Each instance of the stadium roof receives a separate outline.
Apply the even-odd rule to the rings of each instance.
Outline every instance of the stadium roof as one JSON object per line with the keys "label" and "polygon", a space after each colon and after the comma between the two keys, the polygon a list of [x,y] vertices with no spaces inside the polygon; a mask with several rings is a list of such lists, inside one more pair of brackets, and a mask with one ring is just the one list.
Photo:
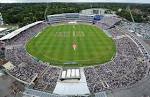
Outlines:
{"label": "stadium roof", "polygon": [[[86,14],[78,13],[65,13],[61,14],[57,14],[51,15],[47,15],[47,17],[60,16],[70,15],[75,14],[80,15],[84,15]],[[85,16],[94,16],[94,14],[88,14]]]}
{"label": "stadium roof", "polygon": [[[70,79],[72,80],[66,80],[62,82],[63,81],[58,81],[55,88],[53,92],[54,94],[67,95],[81,95],[90,94],[90,92],[87,85],[86,78],[84,72],[84,71],[81,67],[80,72],[80,74],[78,73],[81,77],[81,79],[80,80],[76,80]],[[78,70],[80,69],[75,69]],[[69,72],[71,73],[70,70]]]}
{"label": "stadium roof", "polygon": [[42,22],[43,21],[38,21],[33,23],[32,23],[25,26],[14,31],[6,35],[1,38],[0,39],[1,40],[11,39],[12,38],[19,34],[23,31],[24,31],[29,28],[33,26]]}
{"label": "stadium roof", "polygon": [[6,30],[8,28],[0,28],[0,32]]}
{"label": "stadium roof", "polygon": [[15,67],[11,62],[7,62],[7,63],[3,65],[4,68],[8,70],[10,70],[14,68]]}

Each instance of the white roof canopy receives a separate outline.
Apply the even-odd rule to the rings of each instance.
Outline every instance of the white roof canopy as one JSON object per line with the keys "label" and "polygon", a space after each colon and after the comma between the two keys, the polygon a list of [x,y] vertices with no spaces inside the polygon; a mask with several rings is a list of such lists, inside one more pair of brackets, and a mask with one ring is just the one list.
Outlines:
{"label": "white roof canopy", "polygon": [[38,24],[44,21],[38,21],[33,23],[32,23],[18,29],[6,35],[1,38],[0,39],[1,40],[11,39],[12,38],[19,34],[23,31]]}
{"label": "white roof canopy", "polygon": [[70,73],[70,71],[75,73],[77,70],[77,74],[79,71],[80,75],[80,78],[81,76],[80,80],[76,80],[62,81],[58,81],[55,88],[53,92],[54,94],[67,95],[71,95],[69,96],[74,95],[80,95],[78,96],[82,95],[81,96],[83,95],[90,94],[90,92],[87,85],[86,79],[83,68],[79,69],[68,69],[65,71],[69,70]]}
{"label": "white roof canopy", "polygon": [[65,78],[66,80],[71,79],[79,79],[80,77],[80,70],[78,69],[68,69],[63,71],[62,70],[61,78],[59,78],[64,80]]}
{"label": "white roof canopy", "polygon": [[6,30],[8,28],[0,28],[0,32]]}
{"label": "white roof canopy", "polygon": [[8,70],[10,70],[14,68],[15,67],[12,63],[8,62],[2,66],[4,67],[4,68]]}

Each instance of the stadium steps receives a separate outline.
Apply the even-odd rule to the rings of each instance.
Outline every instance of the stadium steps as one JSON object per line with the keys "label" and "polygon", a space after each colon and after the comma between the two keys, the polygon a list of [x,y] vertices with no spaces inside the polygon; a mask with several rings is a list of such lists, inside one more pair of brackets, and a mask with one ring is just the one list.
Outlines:
{"label": "stadium steps", "polygon": [[107,96],[106,92],[98,92],[100,93],[95,93],[95,97],[107,97]]}
{"label": "stadium steps", "polygon": [[24,95],[31,97],[68,97],[66,96],[57,95],[45,92],[31,89],[26,89],[23,94]]}

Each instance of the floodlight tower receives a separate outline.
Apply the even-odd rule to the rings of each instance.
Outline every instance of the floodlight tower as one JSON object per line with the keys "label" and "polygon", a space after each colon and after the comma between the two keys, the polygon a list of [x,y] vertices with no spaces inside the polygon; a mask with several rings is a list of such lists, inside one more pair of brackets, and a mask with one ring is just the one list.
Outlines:
{"label": "floodlight tower", "polygon": [[0,14],[0,25],[3,25],[4,24],[1,12]]}
{"label": "floodlight tower", "polygon": [[135,33],[136,31],[136,27],[135,29],[136,25],[135,27],[135,22],[134,18],[130,9],[130,6],[128,6],[127,9],[129,11],[132,21],[134,23],[133,26],[134,26],[133,29]]}
{"label": "floodlight tower", "polygon": [[47,16],[48,6],[48,2],[47,0],[46,8],[44,14],[44,18],[46,22],[47,20]]}
{"label": "floodlight tower", "polygon": [[135,23],[135,21],[131,12],[130,7],[129,5],[127,9],[129,12],[133,23],[134,21]]}

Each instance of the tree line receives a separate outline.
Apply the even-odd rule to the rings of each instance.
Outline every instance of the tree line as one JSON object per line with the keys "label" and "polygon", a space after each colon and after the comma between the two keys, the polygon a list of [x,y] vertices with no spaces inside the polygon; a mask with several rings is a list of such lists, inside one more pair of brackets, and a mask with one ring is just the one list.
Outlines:
{"label": "tree line", "polygon": [[[44,20],[44,16],[47,15],[57,14],[64,13],[77,13],[84,9],[93,8],[105,8],[110,9],[117,12],[116,13],[116,14],[127,19],[127,20],[132,21],[128,10],[127,11],[127,6],[130,6],[131,10],[131,11],[136,22],[146,22],[150,20],[149,18],[150,14],[150,5],[146,4],[126,4],[120,3],[122,4],[108,3],[47,3],[49,4],[45,3],[40,4],[36,3],[37,4],[31,3],[33,4],[29,3],[26,4],[24,3],[20,4],[0,4],[0,12],[2,13],[4,21],[7,24],[18,24],[20,27],[33,22],[40,20]],[[137,9],[141,11],[143,13],[138,13],[133,9]],[[120,11],[118,11],[118,9],[123,9]],[[46,8],[47,10],[45,14],[45,12]]]}

